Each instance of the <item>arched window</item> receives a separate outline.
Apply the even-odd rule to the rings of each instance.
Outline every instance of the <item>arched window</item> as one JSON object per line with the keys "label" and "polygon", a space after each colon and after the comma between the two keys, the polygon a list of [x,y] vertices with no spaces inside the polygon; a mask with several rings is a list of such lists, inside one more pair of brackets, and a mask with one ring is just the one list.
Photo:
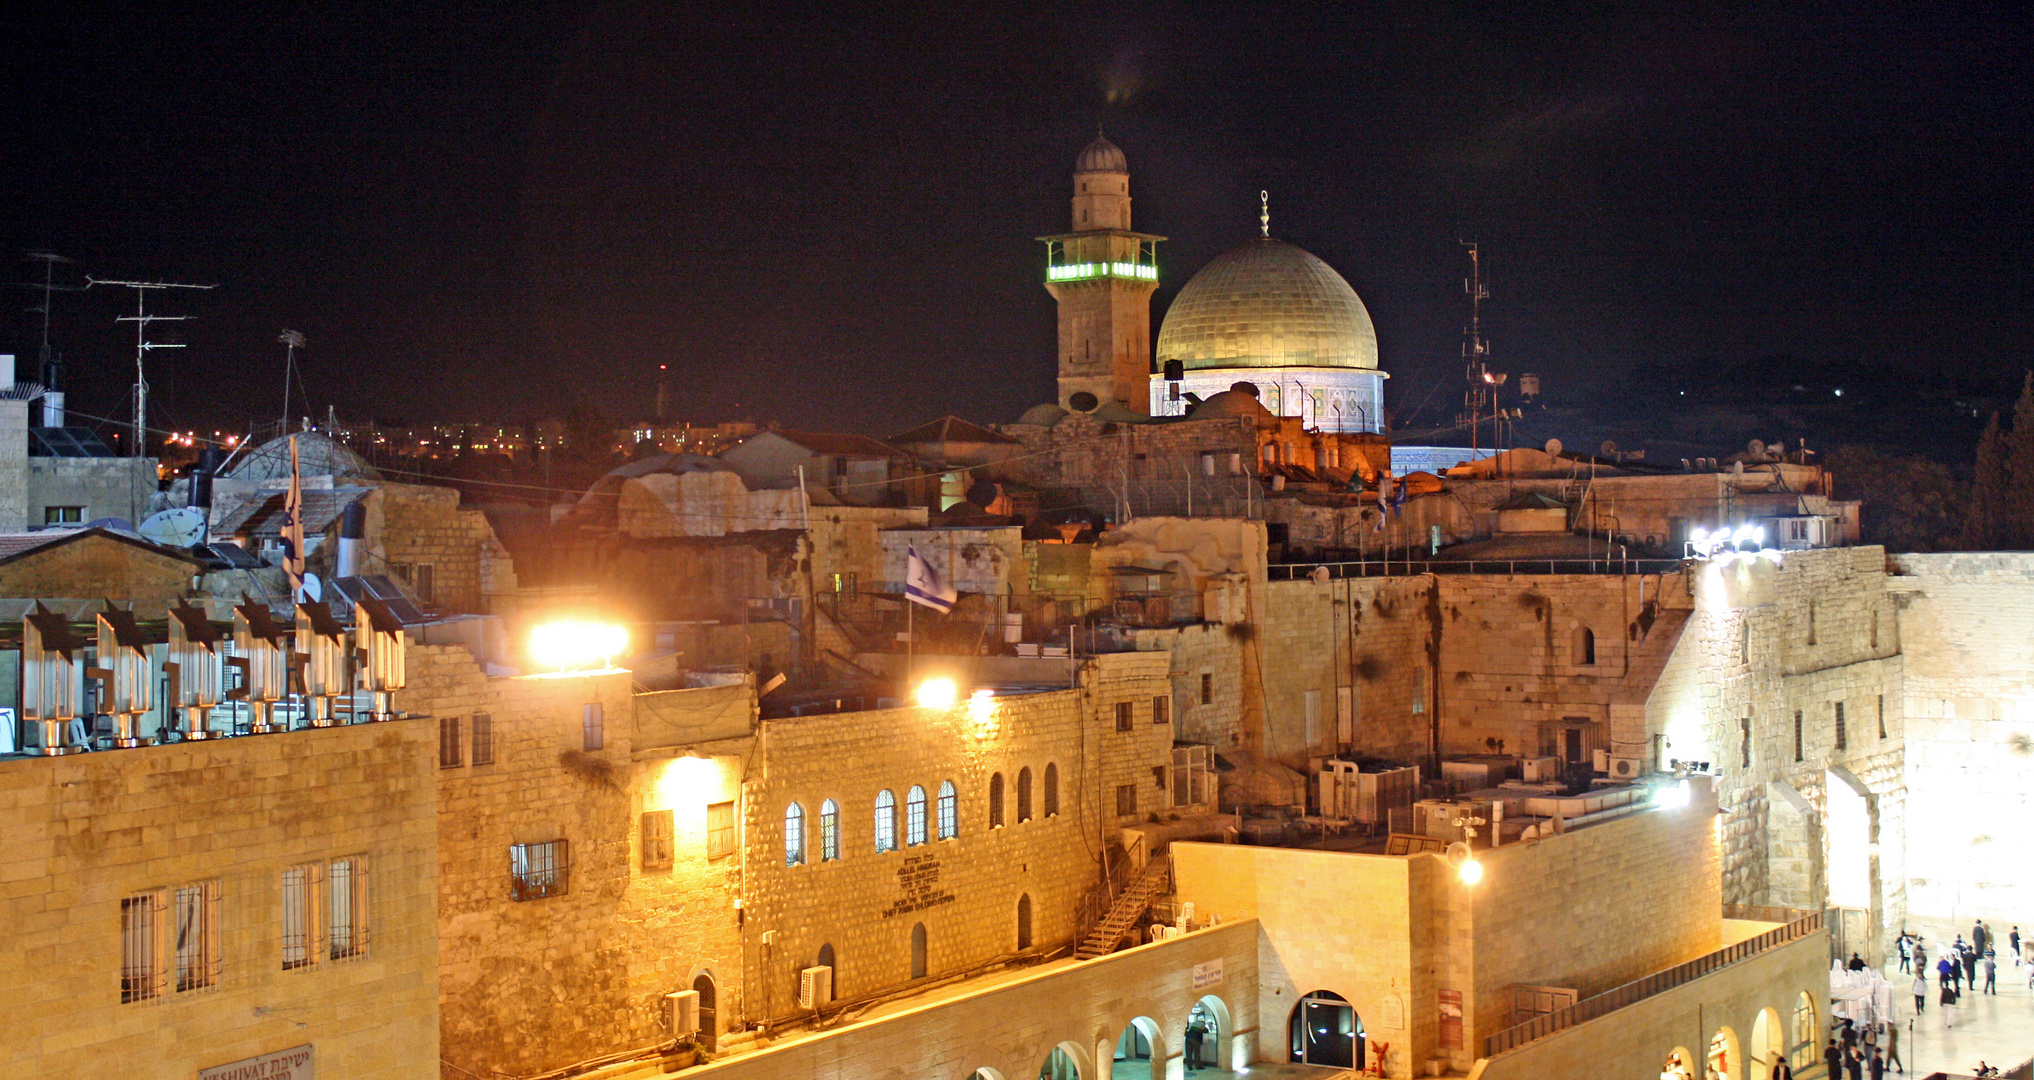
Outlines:
{"label": "arched window", "polygon": [[828,799],[823,802],[820,812],[819,825],[822,861],[834,861],[840,858],[839,809],[835,800]]}
{"label": "arched window", "polygon": [[835,948],[829,943],[825,943],[818,951],[815,966],[825,967],[832,971],[832,977],[828,981],[826,1000],[830,1002],[837,998],[841,975],[838,965]]}
{"label": "arched window", "polygon": [[1048,763],[1043,774],[1043,815],[1048,818],[1055,816],[1059,813],[1059,778],[1056,763]]}
{"label": "arched window", "polygon": [[954,838],[958,832],[957,790],[951,781],[943,781],[940,787],[937,798],[937,837],[942,840]]}
{"label": "arched window", "polygon": [[1594,635],[1592,630],[1586,626],[1577,628],[1574,634],[1574,663],[1579,666],[1587,666],[1596,664]]}
{"label": "arched window", "polygon": [[874,824],[874,843],[876,852],[881,853],[896,850],[897,846],[896,829],[896,801],[893,793],[885,788],[878,795],[875,803]]}
{"label": "arched window", "polygon": [[907,791],[906,806],[906,844],[911,847],[927,843],[927,796],[922,786],[915,785]]}
{"label": "arched window", "polygon": [[784,841],[786,862],[787,866],[799,866],[804,864],[806,858],[804,820],[804,812],[800,804],[793,802],[787,807],[784,824]]}
{"label": "arched window", "polygon": [[1032,819],[1032,774],[1029,767],[1025,767],[1020,770],[1017,782],[1017,822],[1022,823]]}
{"label": "arched window", "polygon": [[914,924],[911,934],[911,979],[921,979],[927,976],[927,932],[923,922]]}
{"label": "arched window", "polygon": [[1032,903],[1028,894],[1022,894],[1019,899],[1016,908],[1016,932],[1017,950],[1022,951],[1032,947]]}
{"label": "arched window", "polygon": [[989,827],[994,828],[1002,827],[1004,823],[1004,776],[1000,773],[996,773],[991,776],[989,786]]}

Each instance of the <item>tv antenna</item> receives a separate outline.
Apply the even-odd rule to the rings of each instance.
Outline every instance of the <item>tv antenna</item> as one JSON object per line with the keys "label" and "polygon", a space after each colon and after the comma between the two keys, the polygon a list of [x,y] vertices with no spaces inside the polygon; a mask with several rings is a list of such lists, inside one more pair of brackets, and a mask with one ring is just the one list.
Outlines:
{"label": "tv antenna", "polygon": [[24,254],[26,258],[44,263],[44,277],[41,283],[27,282],[22,284],[25,288],[38,289],[43,293],[40,305],[26,309],[41,316],[41,336],[37,379],[48,390],[61,390],[58,364],[53,359],[50,343],[50,326],[52,306],[52,293],[57,292],[81,292],[88,286],[80,285],[54,285],[54,266],[59,263],[73,263],[71,259],[46,251],[32,251]]}
{"label": "tv antenna", "polygon": [[[1476,241],[1457,241],[1467,249],[1472,266],[1471,278],[1465,279],[1464,287],[1470,303],[1470,318],[1463,345],[1466,381],[1465,404],[1471,437],[1472,462],[1476,460],[1480,444],[1480,423],[1487,416],[1501,422],[1505,414],[1497,408],[1498,389],[1506,380],[1506,373],[1490,371],[1488,367],[1489,343],[1481,336],[1480,305],[1491,296],[1481,273],[1479,245]],[[1493,451],[1497,450],[1498,431],[1493,431]]]}
{"label": "tv antenna", "polygon": [[[283,411],[280,430],[286,434],[289,428],[288,419],[290,412],[291,386],[292,374],[297,375],[297,381],[301,383],[301,377],[298,372],[294,354],[296,350],[306,347],[306,338],[300,331],[285,329],[280,334],[277,340],[286,346],[285,390]],[[309,408],[308,392],[306,387],[305,393],[307,413]]]}
{"label": "tv antenna", "polygon": [[188,289],[209,290],[217,286],[179,283],[100,280],[87,275],[87,286],[102,285],[133,288],[136,292],[137,315],[116,317],[116,322],[135,322],[137,331],[136,380],[134,385],[133,456],[145,456],[147,428],[146,424],[148,387],[145,374],[145,357],[151,349],[185,348],[184,344],[152,343],[147,340],[148,325],[156,321],[187,321],[188,316],[149,315],[146,311],[146,298],[150,290]]}

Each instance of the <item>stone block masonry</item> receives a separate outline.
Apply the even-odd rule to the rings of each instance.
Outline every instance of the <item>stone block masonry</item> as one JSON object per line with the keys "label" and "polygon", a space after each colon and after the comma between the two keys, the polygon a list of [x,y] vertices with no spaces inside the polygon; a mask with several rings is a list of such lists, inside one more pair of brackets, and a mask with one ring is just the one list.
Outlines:
{"label": "stone block masonry", "polygon": [[[0,1039],[0,1074],[23,1077],[195,1076],[202,1069],[308,1044],[321,1075],[414,1080],[438,1075],[436,830],[431,721],[411,720],[43,759],[0,760],[0,982],[9,988],[6,1036]],[[345,956],[329,888],[335,860],[364,869],[365,890],[353,912],[362,950]],[[285,918],[284,870],[314,867],[305,927]],[[155,995],[123,1003],[124,987],[152,986]],[[302,952],[286,952],[286,936],[309,933]],[[214,926],[180,917],[209,906]],[[124,985],[123,970],[143,976]]]}

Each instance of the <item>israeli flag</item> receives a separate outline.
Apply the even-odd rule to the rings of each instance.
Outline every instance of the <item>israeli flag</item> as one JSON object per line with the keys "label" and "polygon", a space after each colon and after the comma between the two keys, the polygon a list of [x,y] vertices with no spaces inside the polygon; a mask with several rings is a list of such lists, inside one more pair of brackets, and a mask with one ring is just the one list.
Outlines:
{"label": "israeli flag", "polygon": [[915,551],[915,546],[907,547],[907,567],[906,596],[908,600],[944,614],[950,612],[958,596],[958,592],[943,581],[935,569]]}

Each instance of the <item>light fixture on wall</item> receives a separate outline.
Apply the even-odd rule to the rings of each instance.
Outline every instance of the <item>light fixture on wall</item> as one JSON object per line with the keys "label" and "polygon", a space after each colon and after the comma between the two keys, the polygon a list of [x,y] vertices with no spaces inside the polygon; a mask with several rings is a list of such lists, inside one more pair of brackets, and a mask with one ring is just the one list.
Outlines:
{"label": "light fixture on wall", "polygon": [[914,695],[918,705],[925,708],[943,709],[952,707],[958,699],[958,688],[952,678],[937,677],[926,680],[918,685]]}

